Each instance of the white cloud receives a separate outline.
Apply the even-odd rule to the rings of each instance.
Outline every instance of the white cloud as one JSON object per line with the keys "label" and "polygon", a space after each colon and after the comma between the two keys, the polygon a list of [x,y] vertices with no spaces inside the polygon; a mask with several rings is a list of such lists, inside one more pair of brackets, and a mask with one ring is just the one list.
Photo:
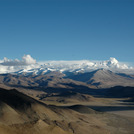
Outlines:
{"label": "white cloud", "polygon": [[0,59],[0,74],[3,73],[35,73],[37,74],[41,72],[46,72],[51,70],[52,71],[58,71],[62,72],[66,71],[75,72],[89,72],[93,70],[95,70],[101,68],[107,69],[116,72],[132,73],[134,72],[134,68],[125,63],[121,62],[114,58],[110,58],[109,60],[101,61],[91,61],[87,60],[69,61],[44,61],[36,63],[36,60],[34,59],[29,55],[24,55],[22,58],[22,60],[18,60],[18,59],[13,60],[5,58],[1,61]]}
{"label": "white cloud", "polygon": [[27,65],[31,64],[35,64],[36,62],[35,58],[34,60],[30,55],[25,55],[22,57],[22,61]]}
{"label": "white cloud", "polygon": [[22,58],[22,60],[14,59],[16,60],[9,59],[5,57],[3,61],[3,62],[0,63],[1,65],[6,66],[24,66],[34,64],[36,63],[36,60],[34,59],[29,55],[24,55]]}

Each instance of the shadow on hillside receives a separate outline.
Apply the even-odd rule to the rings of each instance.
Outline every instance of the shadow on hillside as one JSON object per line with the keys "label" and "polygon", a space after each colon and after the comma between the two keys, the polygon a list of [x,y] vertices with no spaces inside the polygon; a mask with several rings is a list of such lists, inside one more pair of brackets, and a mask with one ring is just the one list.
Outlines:
{"label": "shadow on hillside", "polygon": [[[87,107],[96,111],[101,112],[106,112],[119,111],[123,111],[134,110],[134,105],[133,107],[131,106],[84,106]],[[59,106],[57,107],[66,108],[70,108],[70,106]]]}
{"label": "shadow on hillside", "polygon": [[105,112],[116,111],[121,111],[134,110],[134,107],[128,106],[88,106],[88,107],[93,109],[97,111]]}
{"label": "shadow on hillside", "polygon": [[134,95],[134,87],[126,87],[118,86],[106,89],[93,89],[86,86],[81,85],[69,84],[63,84],[67,86],[66,88],[62,88],[58,87],[55,88],[51,87],[35,86],[25,86],[13,85],[9,85],[10,87],[15,88],[23,88],[28,90],[30,89],[38,91],[43,91],[47,93],[59,93],[69,91],[79,93],[91,95],[95,97],[106,98],[124,98],[133,97]]}

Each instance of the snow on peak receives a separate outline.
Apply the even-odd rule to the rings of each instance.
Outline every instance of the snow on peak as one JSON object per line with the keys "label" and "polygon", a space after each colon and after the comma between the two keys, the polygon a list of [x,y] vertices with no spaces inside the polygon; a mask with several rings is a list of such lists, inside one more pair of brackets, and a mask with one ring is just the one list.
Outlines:
{"label": "snow on peak", "polygon": [[109,67],[116,68],[120,68],[120,65],[118,64],[120,64],[117,59],[116,59],[112,57],[110,57],[110,58],[107,62],[107,66]]}
{"label": "snow on peak", "polygon": [[118,60],[112,57],[110,57],[109,63],[113,65],[117,65],[119,63]]}
{"label": "snow on peak", "polygon": [[107,69],[113,71],[124,72],[124,70],[127,70],[132,72],[134,71],[133,67],[129,67],[125,64],[121,63],[116,59],[112,57],[108,60],[104,61],[91,61],[87,60],[73,61],[52,61],[38,62],[29,55],[24,55],[22,58],[22,60],[18,60],[18,59],[13,60],[5,58],[1,61],[0,59],[0,73],[9,73],[26,74],[34,74],[38,75],[40,74],[44,74],[51,71],[67,72],[65,71],[74,72],[89,72],[89,71],[98,69],[102,68]]}
{"label": "snow on peak", "polygon": [[107,66],[111,67],[111,68],[124,69],[129,69],[129,67],[125,64],[121,63],[116,59],[112,57],[111,57],[107,64]]}

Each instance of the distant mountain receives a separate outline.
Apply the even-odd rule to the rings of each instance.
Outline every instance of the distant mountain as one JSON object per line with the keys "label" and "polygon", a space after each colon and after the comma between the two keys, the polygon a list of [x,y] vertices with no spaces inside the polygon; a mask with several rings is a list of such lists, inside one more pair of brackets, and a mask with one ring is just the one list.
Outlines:
{"label": "distant mountain", "polygon": [[69,78],[77,81],[81,81],[86,83],[97,87],[98,88],[107,88],[117,86],[134,86],[134,77],[130,75],[128,75],[121,73],[123,74],[118,74],[113,72],[109,70],[103,69],[99,69],[91,72],[85,73],[72,73],[67,76]]}
{"label": "distant mountain", "polygon": [[25,88],[28,89],[28,88],[33,89],[43,90],[47,92],[51,92],[51,90],[57,90],[72,89],[84,91],[83,89],[98,88],[108,88],[116,86],[134,86],[134,79],[133,75],[131,75],[120,73],[115,73],[109,70],[103,69],[97,69],[97,70],[90,72],[85,73],[77,72],[79,73],[71,72],[67,72],[63,73],[54,71],[47,72],[46,74],[36,75],[30,74],[32,75],[25,75],[7,74],[0,74],[0,86],[3,87]]}
{"label": "distant mountain", "polygon": [[57,72],[50,72],[44,75],[27,75],[29,76],[22,75],[4,74],[0,74],[0,83],[1,87],[16,88],[20,90],[22,88],[27,89],[31,89],[35,90],[40,91],[40,90],[48,92],[56,92],[62,90],[62,91],[70,89],[71,90],[76,90],[89,89],[90,87],[91,86],[83,82],[73,80],[68,78],[64,78],[64,74]]}

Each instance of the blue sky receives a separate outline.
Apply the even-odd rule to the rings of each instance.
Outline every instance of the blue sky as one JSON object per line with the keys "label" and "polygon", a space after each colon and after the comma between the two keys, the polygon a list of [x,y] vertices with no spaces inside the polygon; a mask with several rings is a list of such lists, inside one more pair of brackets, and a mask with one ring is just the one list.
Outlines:
{"label": "blue sky", "polygon": [[29,54],[33,57],[40,61],[47,60],[80,60],[84,59],[95,60],[105,60],[110,58],[108,57],[114,57],[121,61],[130,62],[134,63],[134,0],[0,0],[0,59],[3,59],[3,57],[7,57],[11,59],[20,58],[25,54]]}

